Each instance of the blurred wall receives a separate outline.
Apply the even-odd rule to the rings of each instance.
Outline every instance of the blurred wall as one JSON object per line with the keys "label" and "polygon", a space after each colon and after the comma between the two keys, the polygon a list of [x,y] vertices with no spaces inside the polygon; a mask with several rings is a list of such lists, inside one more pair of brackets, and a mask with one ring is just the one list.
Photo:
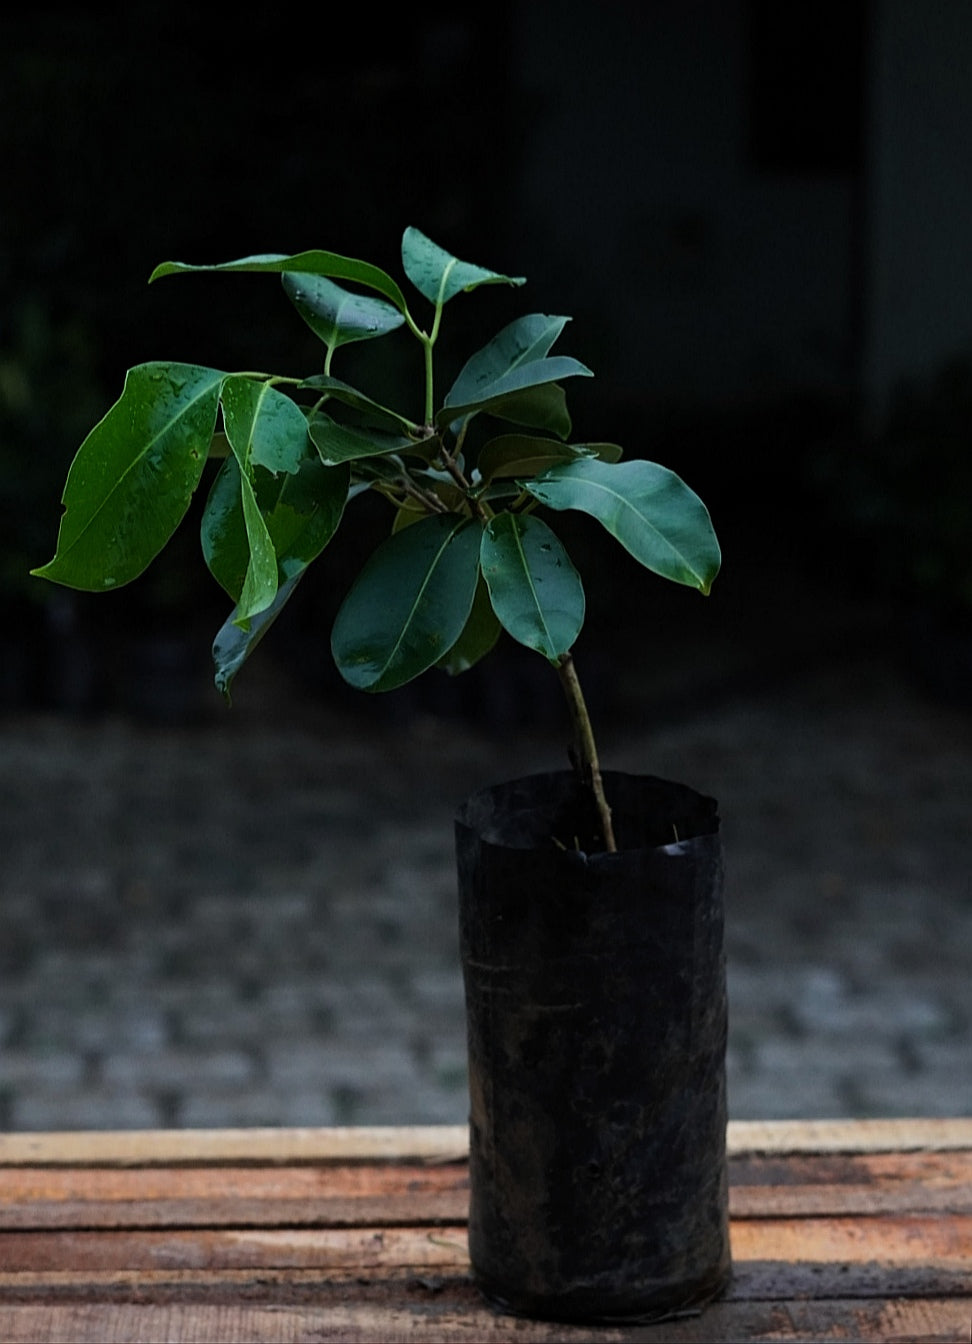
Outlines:
{"label": "blurred wall", "polygon": [[[529,307],[575,317],[560,343],[598,375],[571,397],[577,425],[681,470],[711,505],[735,545],[819,565],[804,533],[827,523],[850,492],[849,464],[862,436],[878,437],[899,384],[968,357],[972,311],[967,246],[972,224],[972,175],[966,150],[972,101],[972,7],[962,0],[653,0],[606,5],[548,0],[363,12],[325,7],[299,19],[244,5],[191,16],[140,0],[124,8],[41,4],[0,19],[0,515],[6,666],[13,668],[38,622],[59,646],[78,628],[109,635],[165,620],[180,629],[206,599],[222,615],[221,594],[203,575],[191,525],[149,575],[122,593],[90,599],[55,593],[25,576],[53,551],[64,471],[82,435],[118,395],[126,366],[169,356],[230,368],[313,365],[318,353],[269,278],[216,276],[144,283],[158,260],[219,261],[257,251],[332,247],[397,270],[401,228],[413,223],[465,258],[529,277],[525,291],[481,291],[449,317],[458,342]],[[317,626],[346,585],[357,560],[353,535],[328,556]],[[852,531],[877,500],[891,455],[879,438]],[[53,664],[47,648],[25,664],[41,697]],[[784,503],[768,512],[762,503],[768,480]],[[895,507],[907,510],[912,488],[903,477]],[[947,492],[955,445],[940,475]]]}

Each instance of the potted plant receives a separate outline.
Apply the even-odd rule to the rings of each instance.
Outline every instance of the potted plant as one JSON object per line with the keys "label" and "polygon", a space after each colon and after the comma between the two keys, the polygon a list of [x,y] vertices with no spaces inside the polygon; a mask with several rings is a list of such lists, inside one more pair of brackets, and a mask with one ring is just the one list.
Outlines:
{"label": "potted plant", "polygon": [[[410,227],[402,239],[402,270],[429,308],[426,326],[416,320],[397,281],[374,265],[325,251],[255,256],[213,267],[164,262],[150,279],[196,271],[278,273],[288,300],[324,345],[322,369],[295,377],[163,361],[130,368],[121,397],[83,441],[67,476],[56,555],[35,574],[76,588],[107,590],[134,579],[168,543],[213,457],[220,459],[201,518],[205,563],[236,605],[213,643],[217,687],[225,693],[361,491],[377,491],[390,505],[390,530],[364,564],[337,612],[330,643],[337,666],[350,686],[377,693],[398,687],[434,667],[458,675],[488,654],[503,631],[547,660],[563,688],[572,726],[571,768],[487,787],[461,805],[455,822],[470,1064],[470,1252],[475,1276],[487,1297],[510,1310],[568,1320],[648,1319],[698,1306],[721,1291],[729,1274],[725,1153],[725,992],[717,804],[683,784],[602,771],[572,652],[586,614],[582,582],[545,513],[576,509],[593,517],[648,570],[707,594],[721,562],[718,544],[702,501],[673,472],[602,442],[573,442],[563,382],[591,374],[579,361],[550,352],[569,319],[532,312],[511,322],[468,359],[441,400],[434,379],[434,356],[448,302],[483,285],[521,285],[523,280],[462,262]],[[393,410],[380,384],[365,391],[339,378],[332,367],[341,347],[403,330],[419,344],[424,362],[414,407]]]}

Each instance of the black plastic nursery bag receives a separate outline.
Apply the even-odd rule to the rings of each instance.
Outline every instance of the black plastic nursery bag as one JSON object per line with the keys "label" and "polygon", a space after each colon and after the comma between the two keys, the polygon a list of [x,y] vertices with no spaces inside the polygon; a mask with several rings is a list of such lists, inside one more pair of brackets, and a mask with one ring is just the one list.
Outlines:
{"label": "black plastic nursery bag", "polygon": [[475,1278],[488,1298],[511,1311],[566,1320],[652,1319],[702,1303],[722,1290],[729,1276],[725,1060],[727,1017],[723,939],[722,864],[717,803],[684,786],[646,776],[604,774],[620,852],[590,854],[579,848],[594,826],[587,792],[570,771],[532,776],[482,791],[466,801],[456,818],[461,945],[467,1009],[470,1081],[470,1251]]}

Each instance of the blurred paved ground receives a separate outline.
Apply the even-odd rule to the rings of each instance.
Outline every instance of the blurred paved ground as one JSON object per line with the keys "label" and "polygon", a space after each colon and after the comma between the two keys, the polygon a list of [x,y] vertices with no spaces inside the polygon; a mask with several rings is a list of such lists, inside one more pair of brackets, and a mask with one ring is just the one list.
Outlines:
{"label": "blurred paved ground", "polygon": [[[0,1127],[15,1129],[363,1123],[461,1122],[465,1119],[464,1028],[456,944],[451,815],[456,801],[482,783],[563,764],[560,732],[493,736],[424,716],[353,724],[342,712],[286,704],[266,721],[255,693],[196,727],[166,730],[111,717],[85,723],[39,715],[0,722]],[[763,687],[741,683],[650,732],[651,697],[642,700],[631,736],[602,735],[604,765],[677,777],[721,799],[727,855],[731,1112],[734,1118],[972,1114],[972,878],[972,715],[924,698],[879,651],[832,655]]]}

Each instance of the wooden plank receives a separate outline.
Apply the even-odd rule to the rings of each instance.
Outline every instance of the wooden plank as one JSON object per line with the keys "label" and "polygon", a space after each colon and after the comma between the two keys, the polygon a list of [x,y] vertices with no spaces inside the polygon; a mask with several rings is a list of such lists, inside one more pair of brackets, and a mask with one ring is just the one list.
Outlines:
{"label": "wooden plank", "polygon": [[164,1199],[178,1193],[178,1198],[208,1200],[242,1198],[248,1201],[263,1199],[367,1198],[376,1195],[410,1195],[419,1200],[452,1188],[468,1189],[466,1164],[428,1167],[413,1162],[281,1167],[276,1165],[232,1167],[66,1169],[41,1167],[0,1170],[0,1199],[42,1203],[94,1199],[99,1202]]}
{"label": "wooden plank", "polygon": [[514,1338],[524,1344],[628,1344],[759,1344],[764,1341],[806,1341],[814,1338],[868,1344],[955,1344],[968,1336],[968,1304],[946,1300],[764,1304],[727,1302],[714,1304],[702,1316],[653,1325],[588,1328],[498,1316],[481,1304],[472,1288],[461,1293],[441,1293],[400,1304],[380,1300],[311,1306],[226,1304],[158,1306],[130,1303],[106,1309],[98,1303],[0,1305],[0,1338],[23,1344],[241,1344],[397,1344],[401,1341],[489,1344]]}
{"label": "wooden plank", "polygon": [[414,1198],[405,1196],[356,1200],[248,1200],[230,1197],[223,1201],[167,1199],[124,1202],[68,1201],[41,1207],[34,1204],[0,1206],[0,1230],[25,1233],[40,1229],[104,1229],[127,1230],[167,1227],[237,1227],[284,1226],[309,1228],[346,1227],[394,1227],[418,1223],[436,1227],[444,1222],[465,1220],[468,1209],[468,1194],[455,1194],[424,1200],[417,1206]]}
{"label": "wooden plank", "polygon": [[[209,1278],[240,1270],[307,1270],[326,1275],[334,1268],[365,1272],[410,1269],[435,1265],[464,1272],[468,1264],[465,1227],[456,1223],[441,1227],[281,1229],[216,1228],[0,1234],[0,1283],[10,1292],[20,1273],[40,1284],[48,1275],[156,1271],[200,1271]],[[868,1219],[804,1218],[733,1221],[731,1227],[732,1255],[739,1271],[747,1264],[837,1266],[847,1275],[854,1266],[927,1268],[952,1277],[951,1290],[972,1294],[972,1218],[896,1217],[880,1216]]]}
{"label": "wooden plank", "polygon": [[[269,1163],[283,1164],[385,1160],[437,1162],[462,1161],[468,1154],[467,1126],[268,1128],[208,1130],[155,1130],[0,1133],[0,1167],[24,1165],[97,1166]],[[932,1118],[928,1119],[782,1121],[729,1121],[727,1140],[730,1153],[825,1153],[925,1151],[972,1148],[972,1118]]]}
{"label": "wooden plank", "polygon": [[972,1295],[972,1216],[949,1217],[880,1215],[869,1218],[834,1218],[804,1217],[733,1221],[731,1226],[732,1252],[739,1261],[770,1260],[786,1264],[831,1262],[841,1265],[872,1263],[902,1265],[932,1263],[961,1272],[966,1291]]}
{"label": "wooden plank", "polygon": [[219,1226],[372,1226],[465,1221],[468,1209],[468,1179],[465,1165],[420,1166],[381,1163],[315,1167],[171,1168],[13,1168],[0,1170],[0,1230]]}
{"label": "wooden plank", "polygon": [[917,1119],[877,1119],[786,1121],[729,1121],[728,1146],[731,1154],[789,1154],[935,1151],[972,1148],[972,1118],[921,1118]]}
{"label": "wooden plank", "polygon": [[47,1132],[0,1134],[0,1167],[24,1165],[87,1166],[134,1166],[194,1164],[278,1163],[282,1164],[392,1160],[438,1163],[464,1160],[468,1155],[468,1132],[466,1126],[280,1128]]}
{"label": "wooden plank", "polygon": [[905,1153],[825,1154],[760,1157],[740,1156],[730,1160],[730,1208],[734,1217],[754,1217],[829,1214],[855,1215],[881,1212],[972,1213],[972,1151],[943,1151]]}
{"label": "wooden plank", "polygon": [[867,1151],[861,1153],[762,1155],[739,1154],[730,1159],[731,1179],[740,1185],[805,1187],[817,1184],[830,1186],[837,1184],[874,1186],[919,1182],[924,1186],[961,1187],[972,1184],[972,1148],[897,1152]]}
{"label": "wooden plank", "polygon": [[457,1225],[438,1228],[285,1230],[215,1229],[167,1231],[6,1234],[0,1237],[1,1297],[19,1284],[56,1283],[66,1276],[82,1281],[85,1276],[198,1274],[214,1282],[231,1279],[236,1271],[289,1274],[307,1270],[319,1280],[339,1274],[378,1276],[436,1268],[465,1274],[469,1268],[465,1226]]}
{"label": "wooden plank", "polygon": [[[52,1270],[42,1273],[0,1274],[0,1301],[34,1301],[96,1300],[109,1304],[135,1300],[158,1303],[269,1302],[319,1304],[336,1294],[350,1295],[381,1292],[403,1301],[421,1283],[430,1294],[450,1291],[467,1280],[467,1273],[446,1272],[433,1265],[394,1266],[380,1270],[350,1264],[306,1269],[257,1267],[210,1272],[204,1269]],[[857,1300],[934,1297],[967,1298],[968,1279],[961,1271],[923,1262],[902,1266],[867,1262],[851,1267],[834,1263],[801,1263],[794,1266],[774,1260],[739,1263],[730,1300],[754,1302]]]}
{"label": "wooden plank", "polygon": [[[961,1121],[822,1122],[729,1128],[734,1281],[728,1296],[700,1317],[651,1326],[581,1330],[496,1315],[484,1305],[469,1281],[464,1222],[467,1202],[464,1129],[140,1132],[135,1143],[113,1147],[120,1136],[0,1135],[0,1215],[14,1229],[0,1234],[0,1340],[34,1342],[253,1341],[502,1340],[694,1341],[826,1339],[940,1344],[968,1338],[972,1297],[972,1121]],[[73,1166],[63,1159],[69,1149],[81,1160]]]}
{"label": "wooden plank", "polygon": [[[468,1179],[465,1164],[395,1164],[384,1162],[283,1166],[98,1168],[16,1167],[0,1169],[0,1229],[48,1228],[194,1226],[337,1226],[463,1221],[468,1208]],[[736,1157],[730,1160],[730,1207],[734,1217],[842,1215],[885,1213],[972,1213],[972,1151],[943,1150],[930,1152]]]}

